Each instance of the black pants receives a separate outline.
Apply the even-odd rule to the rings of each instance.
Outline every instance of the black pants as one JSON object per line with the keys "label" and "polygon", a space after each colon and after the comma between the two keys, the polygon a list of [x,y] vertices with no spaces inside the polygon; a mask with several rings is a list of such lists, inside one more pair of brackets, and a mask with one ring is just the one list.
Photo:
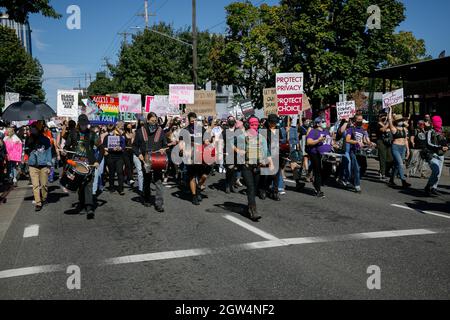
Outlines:
{"label": "black pants", "polygon": [[156,190],[155,201],[155,205],[158,209],[159,208],[163,207],[164,203],[163,194],[164,187],[162,183],[163,176],[162,172],[152,172],[148,173],[144,172],[144,202],[149,203],[151,202],[151,183],[153,182],[155,185]]}
{"label": "black pants", "polygon": [[320,154],[310,154],[310,159],[311,161],[314,178],[314,187],[317,192],[321,192],[322,180],[322,158]]}
{"label": "black pants", "polygon": [[124,180],[123,167],[124,166],[123,155],[122,153],[118,154],[112,154],[108,155],[107,162],[109,173],[109,185],[111,189],[114,189],[114,181],[116,173],[117,173],[118,179],[118,190],[119,192],[123,191]]}
{"label": "black pants", "polygon": [[133,178],[133,162],[134,164],[133,157],[133,151],[128,149],[123,153],[123,159],[125,167],[125,173],[127,177],[127,181],[132,180]]}
{"label": "black pants", "polygon": [[260,173],[259,169],[255,166],[251,166],[243,165],[241,168],[241,173],[247,187],[247,191],[248,205],[252,206],[256,205],[256,193],[259,188],[260,182]]}
{"label": "black pants", "polygon": [[226,171],[226,188],[229,188],[234,187],[234,186],[236,182],[236,166],[232,165],[225,165]]}
{"label": "black pants", "polygon": [[94,209],[93,186],[93,177],[91,176],[85,183],[81,185],[78,191],[78,195],[79,203],[80,207],[85,207],[89,210],[90,209]]}

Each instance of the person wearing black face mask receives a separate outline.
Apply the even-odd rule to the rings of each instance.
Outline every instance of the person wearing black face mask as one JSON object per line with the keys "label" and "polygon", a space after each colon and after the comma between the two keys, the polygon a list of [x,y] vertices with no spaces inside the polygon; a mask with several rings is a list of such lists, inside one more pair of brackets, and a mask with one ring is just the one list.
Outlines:
{"label": "person wearing black face mask", "polygon": [[[136,131],[135,139],[133,145],[134,154],[138,157],[141,162],[143,168],[145,167],[144,163],[152,156],[152,153],[160,152],[161,154],[165,154],[168,143],[162,128],[158,124],[158,118],[156,114],[152,112],[147,116],[147,124],[142,126],[139,130]],[[151,207],[151,188],[150,184],[153,182],[156,188],[155,207],[156,211],[162,213],[164,212],[163,183],[163,172],[153,171],[148,172],[144,171],[144,189],[142,202],[145,207]]]}
{"label": "person wearing black face mask", "polygon": [[131,123],[127,123],[125,127],[124,137],[125,139],[125,146],[126,144],[124,155],[123,153],[124,159],[125,168],[126,178],[127,176],[126,183],[131,187],[132,187],[134,183],[133,176],[133,157],[134,153],[132,147],[133,142],[135,137]]}
{"label": "person wearing black face mask", "polygon": [[[224,165],[226,174],[225,179],[225,192],[228,194],[237,192],[234,187],[236,183],[237,167],[236,155],[235,154],[233,163],[226,163],[226,160]],[[227,129],[223,130],[222,133],[223,148],[223,152],[226,156],[228,147],[227,144],[227,134],[233,134],[236,129],[236,121],[234,117],[230,116],[227,120]],[[236,146],[232,146],[234,154],[235,152]]]}
{"label": "person wearing black face mask", "polygon": [[[92,134],[88,127],[89,125],[89,118],[85,115],[80,115],[78,122],[78,128],[76,131],[69,135],[66,144],[66,150],[69,149],[76,153],[72,157],[73,160],[84,162],[97,169],[99,166],[98,160],[96,159],[94,147],[98,147],[103,154],[104,150],[102,144],[101,146],[100,140],[97,135]],[[95,206],[93,194],[93,177],[92,175],[79,187],[78,194],[79,203],[76,210],[79,214],[85,209],[88,221],[95,218]]]}

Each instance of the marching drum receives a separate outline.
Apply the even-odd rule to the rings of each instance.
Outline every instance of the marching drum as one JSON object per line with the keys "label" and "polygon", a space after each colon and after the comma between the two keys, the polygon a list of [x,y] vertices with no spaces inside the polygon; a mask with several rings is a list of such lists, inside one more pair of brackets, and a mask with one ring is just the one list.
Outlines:
{"label": "marching drum", "polygon": [[79,189],[79,187],[89,179],[93,172],[88,164],[84,162],[77,161],[73,161],[73,163],[67,165],[67,168],[65,173],[62,177],[60,182],[63,187],[70,191],[75,192]]}
{"label": "marching drum", "polygon": [[155,172],[163,172],[167,171],[169,163],[169,162],[168,158],[166,154],[161,154],[160,152],[156,152],[151,154],[146,157],[145,165],[145,169],[146,173]]}

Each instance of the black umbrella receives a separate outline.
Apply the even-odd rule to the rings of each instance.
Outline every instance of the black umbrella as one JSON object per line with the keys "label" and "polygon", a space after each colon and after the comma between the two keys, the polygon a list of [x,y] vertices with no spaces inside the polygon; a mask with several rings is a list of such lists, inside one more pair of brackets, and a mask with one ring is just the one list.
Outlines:
{"label": "black umbrella", "polygon": [[47,120],[51,118],[56,116],[55,111],[49,106],[47,104],[38,102],[36,103],[29,101],[23,101],[11,104],[4,112],[1,118],[6,121],[16,121],[39,120]]}

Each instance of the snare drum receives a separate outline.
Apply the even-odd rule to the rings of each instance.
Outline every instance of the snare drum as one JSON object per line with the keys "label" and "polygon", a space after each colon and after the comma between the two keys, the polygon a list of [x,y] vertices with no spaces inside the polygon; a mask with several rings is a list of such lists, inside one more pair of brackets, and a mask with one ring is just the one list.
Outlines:
{"label": "snare drum", "polygon": [[63,187],[70,191],[75,192],[91,177],[92,171],[88,164],[84,162],[75,161],[76,166],[67,165],[66,171],[62,177],[60,182]]}

